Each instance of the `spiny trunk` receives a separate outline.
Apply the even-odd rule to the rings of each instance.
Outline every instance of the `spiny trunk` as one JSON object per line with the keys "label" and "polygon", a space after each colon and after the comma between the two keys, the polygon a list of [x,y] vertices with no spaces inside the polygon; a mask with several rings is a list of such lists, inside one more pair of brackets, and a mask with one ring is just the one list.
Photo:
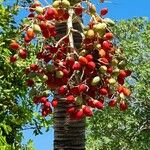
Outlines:
{"label": "spiny trunk", "polygon": [[[67,115],[66,113],[66,109],[68,106],[64,103],[66,102],[59,102],[59,103],[56,109],[55,107],[54,114],[54,150],[85,150],[85,119],[79,120],[81,121],[74,120],[70,120]],[[73,34],[74,46],[77,48],[79,48],[82,40],[81,35],[77,33],[75,33]],[[67,29],[67,25],[66,23],[62,23],[57,26],[57,30],[58,34],[66,34]],[[73,27],[78,30],[81,31],[81,28],[79,24],[77,23],[73,23]]]}

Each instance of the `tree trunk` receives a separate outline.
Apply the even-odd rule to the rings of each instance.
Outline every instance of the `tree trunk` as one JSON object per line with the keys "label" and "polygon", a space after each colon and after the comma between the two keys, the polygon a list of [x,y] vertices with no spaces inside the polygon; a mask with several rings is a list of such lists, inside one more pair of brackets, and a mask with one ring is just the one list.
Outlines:
{"label": "tree trunk", "polygon": [[[80,120],[70,120],[67,115],[66,113],[66,109],[68,106],[64,103],[66,102],[59,102],[58,106],[56,107],[54,111],[54,150],[85,150],[85,119]],[[79,48],[82,40],[81,34],[75,33],[73,34],[74,46],[77,48]],[[67,25],[66,23],[62,23],[57,26],[57,33],[59,34],[63,34],[65,35],[67,31]],[[78,30],[81,31],[81,28],[79,24],[77,23],[73,23],[73,28]],[[78,0],[77,1],[78,3]]]}

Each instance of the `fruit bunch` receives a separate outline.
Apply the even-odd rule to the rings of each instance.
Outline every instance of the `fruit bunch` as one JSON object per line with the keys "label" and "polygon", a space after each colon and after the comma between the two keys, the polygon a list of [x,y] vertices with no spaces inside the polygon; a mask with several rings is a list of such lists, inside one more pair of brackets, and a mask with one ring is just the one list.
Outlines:
{"label": "fruit bunch", "polygon": [[[86,0],[87,1],[82,0],[76,4],[72,4],[67,0],[55,0],[52,5],[46,6],[42,6],[39,1],[35,0],[33,4],[29,8],[30,13],[26,19],[22,26],[22,32],[23,40],[19,43],[14,40],[10,43],[10,49],[16,54],[10,57],[10,62],[15,63],[20,56],[20,59],[25,59],[29,57],[31,52],[29,48],[32,43],[40,45],[33,54],[36,56],[36,62],[31,63],[29,67],[24,70],[27,78],[26,84],[30,89],[30,94],[33,98],[34,104],[41,104],[41,111],[43,116],[46,116],[52,112],[52,107],[56,108],[58,104],[63,102],[67,107],[66,112],[72,119],[81,119],[86,116],[93,116],[93,109],[103,109],[105,104],[111,107],[119,106],[121,110],[126,110],[128,106],[126,102],[131,93],[129,89],[123,85],[126,77],[130,76],[131,72],[130,70],[125,69],[126,62],[123,50],[124,49],[116,47],[113,43],[114,36],[110,28],[116,23],[108,18],[103,17],[108,13],[108,9],[104,8],[98,13],[96,12],[96,8],[90,1]],[[57,25],[66,22],[67,30],[66,35],[62,36],[57,31]],[[73,34],[78,33],[82,38],[79,49],[74,43]],[[90,16],[90,20],[87,26],[83,24],[80,17],[85,13]],[[74,22],[78,23],[82,29],[82,33],[73,27]],[[51,101],[48,100],[51,94],[55,98]],[[82,5],[84,3],[87,5]]]}

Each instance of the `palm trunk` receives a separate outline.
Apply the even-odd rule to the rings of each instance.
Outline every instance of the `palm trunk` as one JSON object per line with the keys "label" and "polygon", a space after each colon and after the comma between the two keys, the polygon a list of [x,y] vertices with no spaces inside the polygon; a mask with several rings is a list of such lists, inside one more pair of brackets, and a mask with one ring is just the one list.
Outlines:
{"label": "palm trunk", "polygon": [[[59,103],[56,109],[55,107],[54,114],[54,150],[85,150],[85,119],[79,120],[81,121],[75,120],[70,120],[67,115],[66,113],[66,109],[68,106],[64,103],[66,102],[59,102]],[[80,46],[82,39],[81,35],[77,33],[76,33],[74,34],[73,35],[74,45],[77,49]],[[66,33],[67,29],[67,25],[66,23],[62,23],[57,26],[57,30],[58,34]],[[73,27],[78,30],[81,31],[81,28],[79,24],[77,23],[73,23]]]}

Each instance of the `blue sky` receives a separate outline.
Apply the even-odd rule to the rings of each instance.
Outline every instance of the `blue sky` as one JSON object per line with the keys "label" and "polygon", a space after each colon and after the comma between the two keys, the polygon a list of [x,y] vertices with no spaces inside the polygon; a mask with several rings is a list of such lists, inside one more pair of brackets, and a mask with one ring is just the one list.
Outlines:
{"label": "blue sky", "polygon": [[[109,11],[108,15],[105,17],[109,17],[116,20],[126,19],[130,19],[134,17],[140,17],[145,16],[149,18],[150,18],[150,0],[110,0],[105,3],[100,5],[100,6],[97,5],[98,10],[99,12],[99,9],[104,7],[108,7]],[[30,138],[34,141],[34,145],[36,149],[37,150],[52,150],[53,148],[53,139],[54,135],[53,130],[52,128],[49,132],[45,133],[42,135],[36,136],[36,137],[33,135],[31,130],[24,132],[24,143],[26,143]],[[99,0],[93,0],[93,3],[98,3]],[[23,16],[21,15],[19,16],[22,16],[17,18],[19,19],[20,18]]]}

